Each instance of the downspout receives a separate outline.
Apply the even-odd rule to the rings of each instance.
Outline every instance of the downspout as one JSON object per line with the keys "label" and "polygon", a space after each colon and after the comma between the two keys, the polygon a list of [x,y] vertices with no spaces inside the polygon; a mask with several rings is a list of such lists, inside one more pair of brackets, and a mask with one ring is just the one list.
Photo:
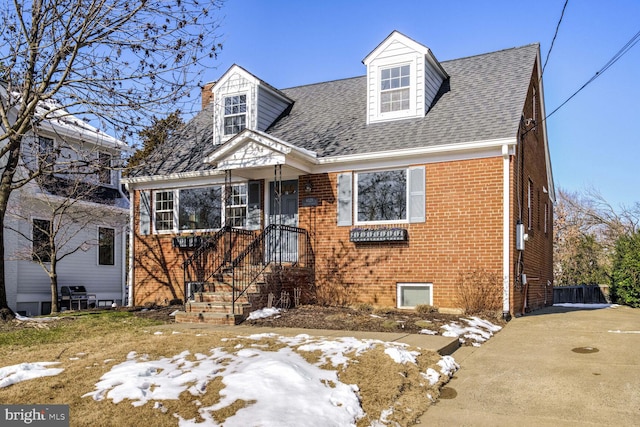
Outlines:
{"label": "downspout", "polygon": [[[133,307],[133,280],[134,258],[134,203],[129,199],[129,253],[127,271],[127,283],[128,289],[127,300],[127,306]],[[125,185],[129,194],[132,194],[128,183]],[[123,297],[124,295],[124,289],[123,291]]]}
{"label": "downspout", "polygon": [[503,167],[503,318],[508,321],[511,317],[510,312],[510,223],[510,163],[509,146],[505,143],[502,147]]}

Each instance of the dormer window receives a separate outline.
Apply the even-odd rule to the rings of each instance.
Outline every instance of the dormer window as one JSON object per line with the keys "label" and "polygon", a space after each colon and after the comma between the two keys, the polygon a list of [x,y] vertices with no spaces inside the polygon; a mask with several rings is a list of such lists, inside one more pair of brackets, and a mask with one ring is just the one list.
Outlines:
{"label": "dormer window", "polygon": [[246,128],[246,114],[247,110],[246,105],[246,95],[236,95],[234,96],[228,96],[224,98],[224,135],[234,135]]}
{"label": "dormer window", "polygon": [[383,68],[381,71],[380,101],[381,113],[405,110],[410,108],[410,65],[396,66],[398,67]]}

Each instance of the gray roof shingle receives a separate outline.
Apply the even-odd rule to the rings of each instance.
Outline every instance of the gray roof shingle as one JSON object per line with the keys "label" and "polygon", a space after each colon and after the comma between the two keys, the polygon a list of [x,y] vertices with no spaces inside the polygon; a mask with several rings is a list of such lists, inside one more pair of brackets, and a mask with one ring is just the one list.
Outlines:
{"label": "gray roof shingle", "polygon": [[[319,158],[323,157],[424,147],[515,137],[517,132],[539,46],[531,45],[442,62],[443,67],[451,78],[444,82],[431,108],[424,117],[366,125],[366,99],[365,76],[302,86],[280,90],[295,102],[289,113],[267,129],[267,133],[302,148],[316,152]],[[203,163],[203,159],[214,151],[212,144],[212,106],[209,105],[189,122],[182,133],[152,154],[144,167],[131,175],[137,176],[156,175],[205,170],[212,167]]]}

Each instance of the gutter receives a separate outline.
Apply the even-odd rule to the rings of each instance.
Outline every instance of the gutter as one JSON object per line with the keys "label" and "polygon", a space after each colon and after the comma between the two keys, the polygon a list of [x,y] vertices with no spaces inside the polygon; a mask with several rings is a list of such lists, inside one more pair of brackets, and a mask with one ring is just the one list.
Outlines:
{"label": "gutter", "polygon": [[502,146],[503,168],[503,268],[503,318],[506,320],[510,319],[510,231],[510,182],[509,178],[510,174],[510,152],[508,143]]}
{"label": "gutter", "polygon": [[[127,273],[128,299],[127,306],[133,307],[133,290],[134,256],[134,220],[133,203],[129,200],[129,255],[128,260]],[[128,183],[124,183],[130,195],[131,194]],[[124,285],[124,279],[123,281],[123,287]],[[124,289],[123,294],[124,296]]]}

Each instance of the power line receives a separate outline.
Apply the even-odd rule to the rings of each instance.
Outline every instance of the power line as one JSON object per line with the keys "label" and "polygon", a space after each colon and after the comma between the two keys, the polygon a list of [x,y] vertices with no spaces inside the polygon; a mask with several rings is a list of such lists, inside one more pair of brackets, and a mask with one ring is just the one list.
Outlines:
{"label": "power line", "polygon": [[616,62],[623,56],[640,41],[640,30],[607,62],[594,76],[593,76],[568,98],[549,114],[545,117],[545,121],[556,112],[574,97],[581,91],[607,70]]}
{"label": "power line", "polygon": [[542,72],[541,73],[541,77],[543,75],[552,50],[559,31],[560,25],[563,19],[564,14],[567,6],[568,4],[568,0],[565,1],[561,14],[561,15],[557,24],[553,38],[544,63]]}

